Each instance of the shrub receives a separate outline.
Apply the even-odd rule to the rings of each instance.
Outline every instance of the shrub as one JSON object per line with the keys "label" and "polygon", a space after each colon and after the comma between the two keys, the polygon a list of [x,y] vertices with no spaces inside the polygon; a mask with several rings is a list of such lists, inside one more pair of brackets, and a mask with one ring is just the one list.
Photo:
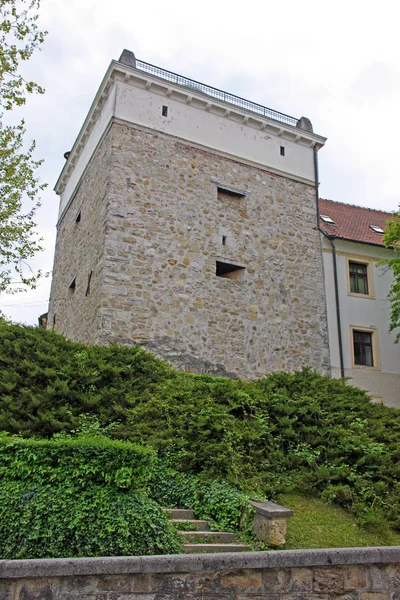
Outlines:
{"label": "shrub", "polygon": [[136,493],[121,491],[107,487],[91,486],[88,490],[82,489],[77,493],[71,487],[46,485],[28,485],[23,481],[8,481],[0,486],[0,559],[17,559],[106,556],[141,555],[181,552],[181,543],[161,508],[157,503]]}
{"label": "shrub", "polygon": [[73,488],[86,488],[91,485],[105,485],[116,488],[142,490],[147,488],[157,459],[153,449],[126,442],[109,440],[105,437],[79,437],[72,439],[54,439],[50,440],[22,439],[14,436],[10,437],[3,434],[0,438],[0,480],[12,480],[32,483],[62,485]]}
{"label": "shrub", "polygon": [[0,322],[0,428],[27,437],[49,437],[58,432],[76,431],[82,420],[82,413],[89,413],[105,428],[114,423],[107,431],[110,436],[152,446],[161,457],[172,453],[175,469],[210,479],[222,480],[243,490],[256,490],[262,496],[272,497],[280,491],[296,489],[329,498],[351,510],[365,523],[381,518],[400,528],[400,410],[373,404],[366,393],[342,381],[320,376],[308,369],[294,374],[278,373],[253,382],[179,373],[139,348],[116,347],[87,347],[69,342],[52,332],[11,325]]}
{"label": "shrub", "polygon": [[177,471],[161,460],[152,480],[150,495],[165,507],[176,508],[189,508],[193,510],[197,518],[210,519],[222,530],[235,532],[240,531],[252,536],[252,520],[255,512],[249,503],[249,496],[227,483],[216,481],[204,481],[194,475]]}

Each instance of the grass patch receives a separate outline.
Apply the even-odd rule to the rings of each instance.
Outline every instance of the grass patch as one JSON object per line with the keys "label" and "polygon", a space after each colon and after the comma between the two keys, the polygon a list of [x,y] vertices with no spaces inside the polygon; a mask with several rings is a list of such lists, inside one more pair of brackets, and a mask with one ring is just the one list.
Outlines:
{"label": "grass patch", "polygon": [[294,515],[287,520],[288,525],[285,549],[302,549],[348,547],[381,546],[387,546],[400,545],[400,534],[382,525],[381,531],[369,531],[359,526],[355,518],[345,510],[315,498],[310,498],[292,494],[281,494],[277,499],[278,503],[294,511]]}

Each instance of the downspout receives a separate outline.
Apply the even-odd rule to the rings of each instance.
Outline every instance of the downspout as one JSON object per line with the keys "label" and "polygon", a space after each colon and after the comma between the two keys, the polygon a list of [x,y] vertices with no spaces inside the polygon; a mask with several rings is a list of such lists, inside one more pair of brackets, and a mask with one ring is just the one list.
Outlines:
{"label": "downspout", "polygon": [[343,347],[342,339],[341,322],[339,298],[336,250],[334,243],[336,236],[332,235],[327,235],[320,226],[319,192],[319,177],[318,164],[317,149],[315,145],[313,149],[314,155],[315,190],[316,196],[317,218],[317,226],[319,231],[329,240],[332,250],[333,267],[334,275],[335,298],[337,329],[339,350],[340,370],[341,376],[343,379],[345,375],[344,370]]}

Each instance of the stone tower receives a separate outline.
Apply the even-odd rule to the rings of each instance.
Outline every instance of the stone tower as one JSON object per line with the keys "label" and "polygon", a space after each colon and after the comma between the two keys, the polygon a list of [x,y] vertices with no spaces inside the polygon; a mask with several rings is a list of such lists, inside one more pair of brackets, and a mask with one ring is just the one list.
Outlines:
{"label": "stone tower", "polygon": [[294,370],[308,364],[324,374],[330,371],[321,246],[317,225],[315,155],[326,139],[313,133],[309,119],[299,120],[135,59],[133,53],[125,50],[119,60],[111,63],[71,152],[66,154],[66,162],[55,188],[61,199],[48,324],[75,341],[103,344],[113,341],[123,344],[140,344],[184,370],[234,376],[259,377],[270,371]]}

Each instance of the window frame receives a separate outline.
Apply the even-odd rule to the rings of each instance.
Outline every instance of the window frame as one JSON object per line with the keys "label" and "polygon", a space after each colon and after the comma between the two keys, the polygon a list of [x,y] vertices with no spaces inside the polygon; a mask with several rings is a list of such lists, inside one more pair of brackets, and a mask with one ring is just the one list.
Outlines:
{"label": "window frame", "polygon": [[[346,254],[346,273],[347,291],[347,295],[359,298],[368,299],[375,299],[374,271],[373,259],[349,254]],[[365,266],[367,267],[366,274],[368,292],[367,294],[356,292],[352,292],[351,290],[350,267],[350,263],[353,263]]]}
{"label": "window frame", "polygon": [[[377,327],[367,327],[363,326],[351,325],[350,328],[350,341],[351,363],[351,368],[355,369],[380,371],[380,356],[379,352],[378,331]],[[372,359],[373,363],[372,366],[364,365],[360,365],[355,363],[354,339],[354,332],[367,333],[371,334],[372,355]]]}

